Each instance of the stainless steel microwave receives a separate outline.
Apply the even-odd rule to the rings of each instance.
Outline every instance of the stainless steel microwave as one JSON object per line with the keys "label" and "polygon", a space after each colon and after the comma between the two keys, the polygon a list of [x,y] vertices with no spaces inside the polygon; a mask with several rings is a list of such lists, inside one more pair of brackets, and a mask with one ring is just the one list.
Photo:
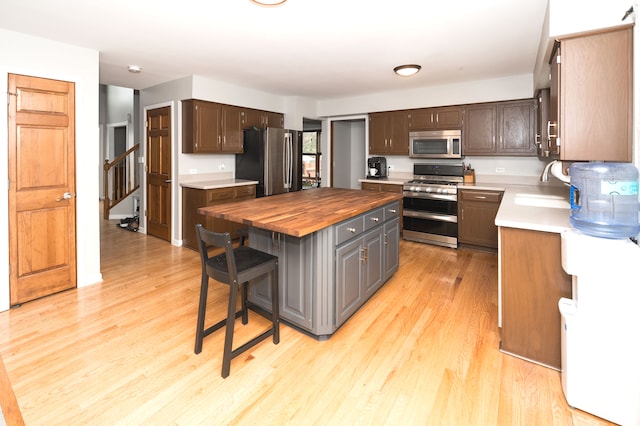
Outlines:
{"label": "stainless steel microwave", "polygon": [[462,158],[461,130],[437,130],[435,131],[417,131],[409,132],[409,156],[412,158],[432,158],[436,159],[449,158]]}

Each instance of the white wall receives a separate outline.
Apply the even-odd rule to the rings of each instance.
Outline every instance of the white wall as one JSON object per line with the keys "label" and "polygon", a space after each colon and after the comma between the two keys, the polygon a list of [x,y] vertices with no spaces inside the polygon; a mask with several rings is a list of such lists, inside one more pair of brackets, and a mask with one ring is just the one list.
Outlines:
{"label": "white wall", "polygon": [[453,105],[529,98],[533,97],[534,93],[532,74],[526,74],[517,76],[428,87],[403,91],[377,93],[355,97],[321,100],[317,102],[317,114],[321,117],[337,117],[343,115],[360,114],[372,112],[438,106]]}
{"label": "white wall", "polygon": [[[102,281],[100,267],[99,202],[99,172],[96,164],[99,160],[99,52],[0,29],[0,92],[7,93],[8,73],[14,73],[75,82],[76,100],[76,205],[77,219],[77,285],[81,287]],[[0,232],[0,305],[0,311],[9,309],[9,277],[8,236],[6,232]],[[8,139],[7,102],[0,102],[0,145],[5,148],[0,149],[0,176],[8,176],[8,161],[7,154]],[[5,185],[0,185],[0,229],[8,230],[8,190]]]}

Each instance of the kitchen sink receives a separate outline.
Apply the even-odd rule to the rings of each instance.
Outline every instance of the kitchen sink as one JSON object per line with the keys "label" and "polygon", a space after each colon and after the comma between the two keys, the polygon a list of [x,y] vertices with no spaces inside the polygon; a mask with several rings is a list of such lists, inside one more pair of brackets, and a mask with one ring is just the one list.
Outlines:
{"label": "kitchen sink", "polygon": [[522,205],[540,207],[551,208],[570,209],[570,204],[564,197],[555,195],[527,194],[529,193],[518,193],[515,197],[515,204]]}

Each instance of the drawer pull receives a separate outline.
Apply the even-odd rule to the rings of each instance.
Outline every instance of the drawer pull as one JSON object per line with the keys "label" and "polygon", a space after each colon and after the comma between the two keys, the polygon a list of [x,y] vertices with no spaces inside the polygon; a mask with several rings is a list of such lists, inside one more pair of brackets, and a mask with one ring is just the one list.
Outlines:
{"label": "drawer pull", "polygon": [[379,218],[378,217],[374,217],[370,219],[375,222],[379,222]]}
{"label": "drawer pull", "polygon": [[389,212],[394,214],[398,212],[397,211],[396,209],[389,209]]}
{"label": "drawer pull", "polygon": [[485,199],[488,197],[484,196],[476,196],[473,198],[480,199]]}
{"label": "drawer pull", "polygon": [[350,233],[355,233],[356,231],[356,229],[351,227],[346,229],[348,230],[346,231],[352,232]]}

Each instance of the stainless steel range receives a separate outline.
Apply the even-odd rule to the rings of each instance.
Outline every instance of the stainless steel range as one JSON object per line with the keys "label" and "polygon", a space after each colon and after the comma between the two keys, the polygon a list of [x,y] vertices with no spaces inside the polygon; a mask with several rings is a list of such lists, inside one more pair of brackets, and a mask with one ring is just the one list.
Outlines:
{"label": "stainless steel range", "polygon": [[464,168],[462,164],[414,164],[414,179],[403,184],[403,238],[409,240],[456,248],[458,244],[457,197],[457,184],[463,182],[463,172]]}

